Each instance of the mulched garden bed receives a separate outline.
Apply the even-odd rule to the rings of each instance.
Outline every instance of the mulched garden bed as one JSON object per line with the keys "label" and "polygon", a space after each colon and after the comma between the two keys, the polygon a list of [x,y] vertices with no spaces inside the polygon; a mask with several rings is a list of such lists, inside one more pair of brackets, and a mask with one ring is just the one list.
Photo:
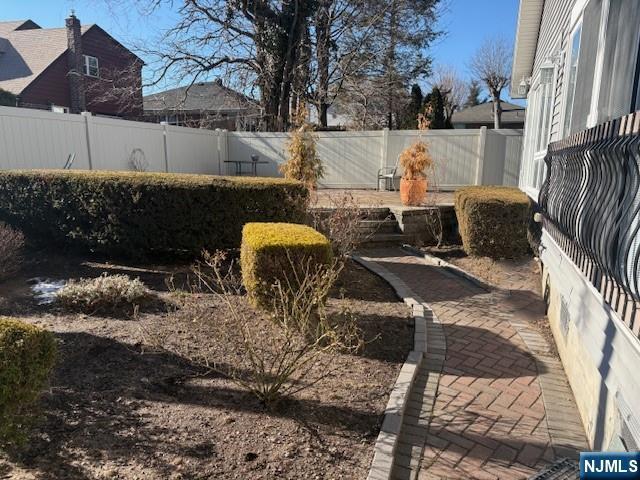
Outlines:
{"label": "mulched garden bed", "polygon": [[[54,331],[59,342],[59,358],[49,390],[42,396],[42,418],[25,450],[0,456],[0,478],[23,479],[257,479],[365,479],[372,458],[373,448],[390,390],[412,344],[412,327],[408,324],[409,313],[386,283],[354,263],[349,263],[329,302],[330,308],[341,312],[345,307],[359,315],[358,325],[367,344],[357,355],[341,354],[332,358],[336,371],[323,381],[268,409],[236,383],[218,374],[206,373],[181,356],[148,348],[146,332],[159,328],[167,321],[168,310],[156,304],[141,310],[136,318],[67,313],[52,305],[37,305],[27,280],[33,277],[60,279],[98,276],[104,271],[139,277],[162,298],[170,298],[165,280],[173,274],[178,281],[188,270],[188,266],[113,265],[87,258],[48,255],[46,261],[30,262],[19,277],[0,285],[0,315],[12,315]],[[200,295],[197,302],[210,306],[213,316],[218,312],[216,295]]]}

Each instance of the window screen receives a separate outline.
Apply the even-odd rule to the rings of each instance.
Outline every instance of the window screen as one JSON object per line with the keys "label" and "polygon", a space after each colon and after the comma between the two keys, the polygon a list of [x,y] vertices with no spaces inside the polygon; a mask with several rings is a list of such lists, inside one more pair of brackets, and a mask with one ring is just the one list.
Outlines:
{"label": "window screen", "polygon": [[539,116],[536,147],[535,152],[546,150],[549,137],[550,121],[552,113],[553,87],[553,68],[542,68],[540,71],[540,84],[539,89],[540,99],[540,103],[538,107],[539,111]]}
{"label": "window screen", "polygon": [[578,63],[578,58],[580,46],[581,30],[581,26],[576,29],[571,38],[571,49],[569,53],[568,60],[567,87],[567,91],[565,109],[564,126],[563,124],[564,137],[569,134],[572,118],[572,109],[574,101]]}
{"label": "window screen", "polygon": [[587,118],[590,112],[591,101],[593,89],[593,83],[599,36],[602,8],[602,0],[591,0],[586,7],[583,18],[582,30],[579,48],[578,71],[575,88],[575,97],[573,103],[570,127],[569,133],[574,133],[585,129],[587,125]]}
{"label": "window screen", "polygon": [[640,0],[610,0],[609,14],[607,24],[603,69],[598,104],[598,124],[628,114],[636,108],[632,103],[638,54],[638,47],[640,43]]}

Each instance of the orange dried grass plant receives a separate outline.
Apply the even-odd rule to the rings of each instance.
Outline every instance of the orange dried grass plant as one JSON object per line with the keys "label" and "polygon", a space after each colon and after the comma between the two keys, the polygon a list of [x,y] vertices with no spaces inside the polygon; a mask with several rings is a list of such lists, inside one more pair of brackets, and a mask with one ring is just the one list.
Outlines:
{"label": "orange dried grass plant", "polygon": [[[426,178],[425,170],[433,166],[433,159],[429,152],[427,144],[421,140],[420,139],[402,152],[400,156],[400,164],[403,169],[403,174],[402,178],[409,180],[422,179]],[[418,127],[420,131],[428,131],[430,122],[427,115],[418,114]]]}

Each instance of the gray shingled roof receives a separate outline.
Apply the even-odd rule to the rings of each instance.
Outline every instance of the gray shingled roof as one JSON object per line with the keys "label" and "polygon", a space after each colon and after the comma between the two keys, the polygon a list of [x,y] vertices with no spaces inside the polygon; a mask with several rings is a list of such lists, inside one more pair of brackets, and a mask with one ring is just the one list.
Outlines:
{"label": "gray shingled roof", "polygon": [[[12,22],[0,22],[0,37],[4,39],[0,46],[0,88],[18,95],[55,60],[67,50],[67,35],[66,28],[43,29],[34,24],[35,28],[15,30],[29,21],[14,21]],[[94,25],[81,26],[83,34]]]}
{"label": "gray shingled roof", "polygon": [[256,103],[246,96],[216,82],[199,82],[189,86],[184,86],[145,96],[143,100],[144,110],[148,112],[164,112],[168,111],[197,112],[207,111],[216,112],[233,112],[257,107]]}
{"label": "gray shingled roof", "polygon": [[[484,123],[489,124],[493,123],[493,103],[489,101],[485,103],[471,107],[455,112],[452,117],[452,123],[473,124]],[[525,117],[525,107],[507,102],[501,101],[503,111],[501,119],[503,123],[524,123]]]}

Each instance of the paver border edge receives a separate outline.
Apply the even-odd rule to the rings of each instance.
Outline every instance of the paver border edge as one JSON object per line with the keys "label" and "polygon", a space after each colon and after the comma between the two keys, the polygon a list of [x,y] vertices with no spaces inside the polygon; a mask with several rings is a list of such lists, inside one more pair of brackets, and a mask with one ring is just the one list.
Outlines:
{"label": "paver border edge", "polygon": [[427,349],[427,324],[424,314],[426,309],[431,310],[402,280],[377,263],[369,261],[358,255],[352,254],[351,259],[387,282],[395,291],[399,298],[410,307],[414,323],[414,347],[407,356],[389,396],[382,425],[374,446],[374,454],[367,480],[387,480],[391,478],[395,462],[395,455],[399,440],[403,421],[410,393],[415,382],[417,372],[422,365]]}

